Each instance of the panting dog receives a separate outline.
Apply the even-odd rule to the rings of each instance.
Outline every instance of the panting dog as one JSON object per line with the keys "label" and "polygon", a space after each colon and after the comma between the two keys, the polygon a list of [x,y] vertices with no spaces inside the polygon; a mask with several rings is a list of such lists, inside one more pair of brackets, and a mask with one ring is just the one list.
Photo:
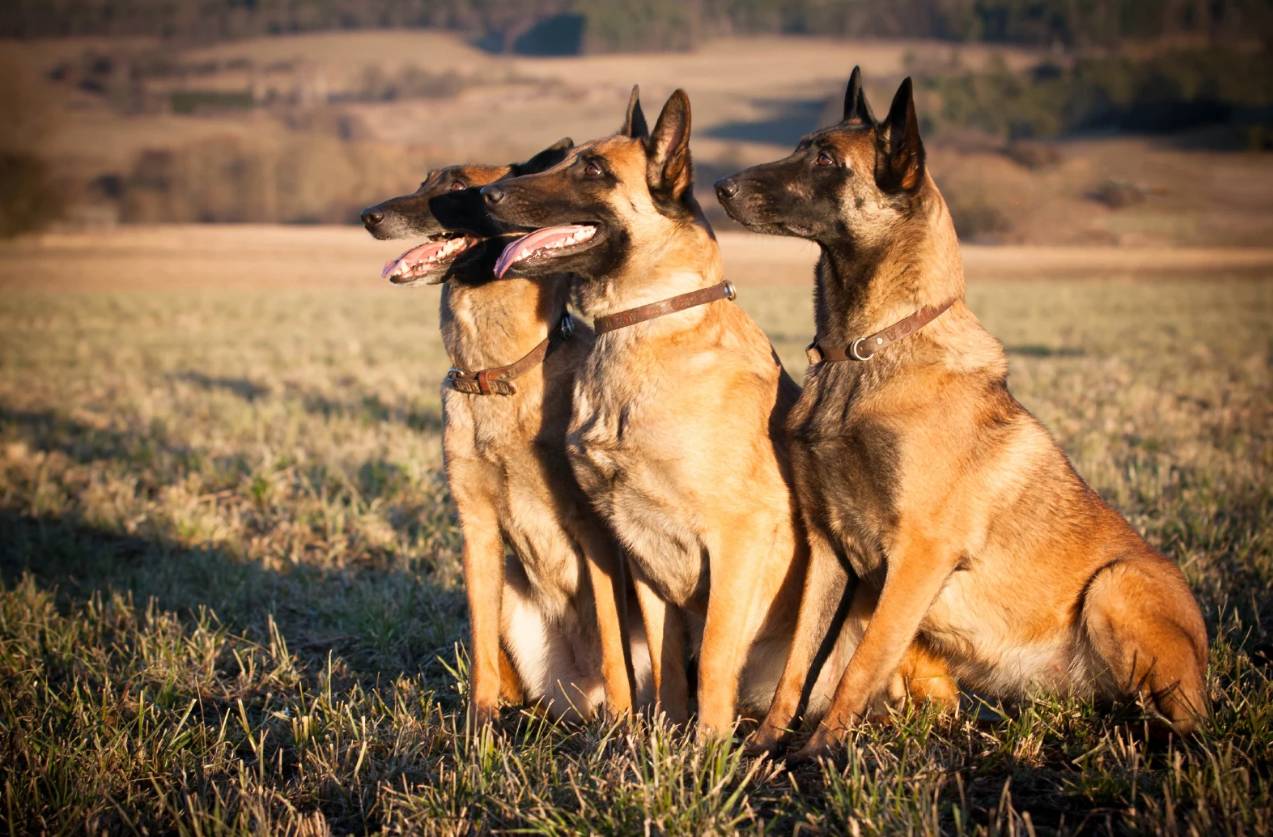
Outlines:
{"label": "panting dog", "polygon": [[[672,94],[650,132],[635,88],[619,133],[575,147],[558,163],[541,172],[502,180],[481,190],[494,219],[531,232],[505,250],[496,271],[505,276],[540,277],[571,273],[578,309],[594,319],[597,340],[577,381],[568,436],[569,459],[583,488],[621,542],[631,561],[661,706],[676,721],[690,713],[685,656],[697,655],[699,730],[706,735],[731,733],[739,706],[765,710],[785,659],[801,597],[808,549],[795,503],[784,426],[800,390],[784,371],[766,335],[733,300],[713,233],[692,193],[689,99],[681,90]],[[853,644],[846,631],[844,641],[823,650],[827,673],[809,703],[823,706]],[[823,610],[836,611],[836,591],[817,590]]]}
{"label": "panting dog", "polygon": [[519,703],[523,695],[543,705],[555,717],[590,717],[604,704],[612,714],[628,712],[643,689],[649,689],[649,659],[640,629],[631,632],[631,652],[626,654],[624,624],[627,593],[618,546],[576,482],[566,457],[566,434],[572,411],[574,383],[594,343],[591,330],[569,318],[566,307],[569,285],[561,275],[542,280],[494,277],[495,261],[508,242],[486,216],[478,189],[503,178],[547,168],[568,155],[572,144],[565,139],[522,164],[503,166],[452,166],[432,172],[416,192],[371,206],[361,214],[367,229],[378,238],[418,237],[425,240],[385,266],[384,276],[397,285],[442,283],[440,323],[443,341],[453,366],[443,385],[445,469],[464,535],[464,573],[472,631],[472,718],[481,723],[496,714],[500,697]]}

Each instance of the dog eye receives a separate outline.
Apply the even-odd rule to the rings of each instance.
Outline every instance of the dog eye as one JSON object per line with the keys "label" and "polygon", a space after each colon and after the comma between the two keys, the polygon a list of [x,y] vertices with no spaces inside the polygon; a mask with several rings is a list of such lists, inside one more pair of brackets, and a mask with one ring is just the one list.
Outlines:
{"label": "dog eye", "polygon": [[833,156],[826,151],[820,151],[815,161],[815,166],[824,167],[835,165],[835,160]]}
{"label": "dog eye", "polygon": [[589,177],[600,177],[603,173],[603,169],[598,162],[590,160],[585,162],[584,171],[585,175]]}
{"label": "dog eye", "polygon": [[452,191],[459,191],[467,188],[467,185],[463,181],[459,180],[453,180],[448,188]]}

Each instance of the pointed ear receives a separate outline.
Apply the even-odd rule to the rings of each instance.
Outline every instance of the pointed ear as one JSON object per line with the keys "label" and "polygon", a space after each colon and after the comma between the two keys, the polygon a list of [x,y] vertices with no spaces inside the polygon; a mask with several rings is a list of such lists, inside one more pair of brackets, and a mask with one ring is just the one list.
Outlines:
{"label": "pointed ear", "polygon": [[514,176],[540,172],[552,167],[565,158],[573,145],[573,139],[565,137],[539,152],[523,163],[515,164],[511,167]]}
{"label": "pointed ear", "polygon": [[893,100],[888,116],[877,128],[876,181],[881,188],[890,192],[912,192],[918,189],[924,178],[925,154],[920,135],[913,97],[913,84],[908,76],[902,83]]}
{"label": "pointed ear", "polygon": [[689,147],[691,126],[690,105],[688,97],[683,90],[677,89],[670,97],[659,116],[653,133],[647,141],[647,182],[651,192],[657,199],[675,202],[680,200],[692,184],[692,166]]}
{"label": "pointed ear", "polygon": [[630,95],[624,124],[620,132],[624,136],[643,140],[649,137],[649,130],[639,99],[639,85],[634,85]]}
{"label": "pointed ear", "polygon": [[876,123],[874,115],[866,98],[862,82],[862,74],[859,66],[855,66],[852,72],[846,89],[844,102],[843,121],[852,124],[862,124],[873,127]]}

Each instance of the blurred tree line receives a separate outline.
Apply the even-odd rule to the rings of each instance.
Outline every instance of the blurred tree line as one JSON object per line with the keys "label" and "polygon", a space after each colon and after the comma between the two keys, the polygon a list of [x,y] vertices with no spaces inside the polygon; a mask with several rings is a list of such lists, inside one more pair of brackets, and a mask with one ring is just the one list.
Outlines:
{"label": "blurred tree line", "polygon": [[50,103],[37,92],[33,70],[8,55],[0,54],[0,110],[6,117],[0,124],[0,239],[37,229],[61,216],[65,208],[64,185],[56,182],[46,160],[30,149],[38,146],[56,127],[56,114]]}
{"label": "blurred tree line", "polygon": [[920,75],[920,89],[936,93],[941,108],[923,115],[929,129],[974,128],[1009,140],[1056,137],[1091,130],[1142,133],[1168,133],[1209,125],[1227,125],[1236,132],[1237,145],[1255,150],[1267,148],[1273,124],[1273,50],[1182,49],[1166,50],[1136,59],[1121,55],[1084,56],[1067,65],[1045,61],[1024,72],[1013,71],[1001,60],[992,61],[986,69]]}
{"label": "blurred tree line", "polygon": [[0,7],[0,37],[91,35],[152,35],[202,41],[318,30],[436,26],[469,33],[496,49],[516,48],[518,34],[544,20],[567,15],[580,21],[585,32],[578,48],[589,51],[689,49],[702,37],[735,33],[812,34],[831,36],[917,37],[1071,47],[1113,44],[1121,39],[1189,36],[1219,39],[1235,35],[1273,42],[1273,4],[1266,0],[782,0],[360,0],[6,0]]}

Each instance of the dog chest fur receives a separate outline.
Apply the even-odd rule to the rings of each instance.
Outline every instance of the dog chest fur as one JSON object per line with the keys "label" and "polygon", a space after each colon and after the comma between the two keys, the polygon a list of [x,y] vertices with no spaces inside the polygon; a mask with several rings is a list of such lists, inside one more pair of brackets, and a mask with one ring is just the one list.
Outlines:
{"label": "dog chest fur", "polygon": [[444,392],[445,433],[444,448],[449,471],[470,465],[467,474],[484,473],[490,476],[483,487],[499,513],[503,534],[522,562],[534,593],[548,612],[558,617],[565,612],[580,588],[583,559],[573,538],[564,530],[563,515],[571,510],[559,508],[562,494],[570,495],[570,488],[557,485],[552,475],[569,469],[562,452],[554,456],[552,444],[510,445],[507,440],[525,436],[528,422],[538,423],[540,414],[535,405],[517,403],[497,396],[472,396],[447,388]]}
{"label": "dog chest fur", "polygon": [[705,605],[708,570],[703,524],[697,513],[702,481],[693,470],[694,452],[684,450],[678,419],[661,405],[650,380],[635,377],[636,370],[621,362],[601,363],[595,357],[587,374],[580,377],[575,393],[576,415],[566,444],[579,483],[601,510],[646,577],[667,601],[700,611]]}

